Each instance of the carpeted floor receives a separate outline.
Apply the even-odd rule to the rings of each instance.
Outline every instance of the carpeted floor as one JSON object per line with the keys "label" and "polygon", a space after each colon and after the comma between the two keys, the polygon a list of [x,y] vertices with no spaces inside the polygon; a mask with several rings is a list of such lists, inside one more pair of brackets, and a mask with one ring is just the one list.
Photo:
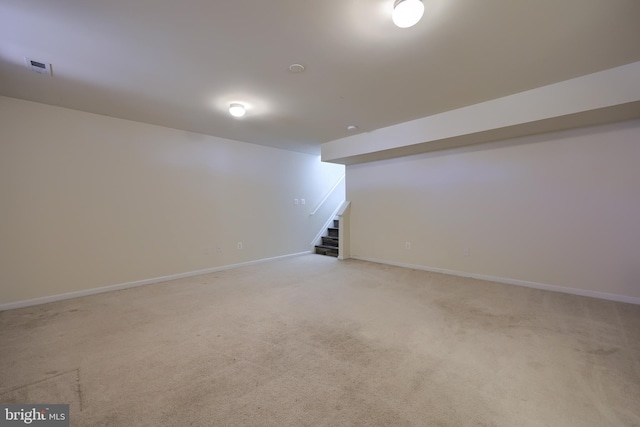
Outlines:
{"label": "carpeted floor", "polygon": [[640,426],[640,306],[543,291],[350,260],[342,262],[330,257],[306,255],[197,277],[0,313],[0,402],[71,403],[71,426],[360,426]]}

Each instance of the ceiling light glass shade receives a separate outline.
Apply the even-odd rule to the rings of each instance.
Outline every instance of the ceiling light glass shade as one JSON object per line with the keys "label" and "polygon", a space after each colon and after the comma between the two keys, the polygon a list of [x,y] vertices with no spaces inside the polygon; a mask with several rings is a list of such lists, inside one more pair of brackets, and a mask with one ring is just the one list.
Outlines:
{"label": "ceiling light glass shade", "polygon": [[236,117],[240,117],[244,116],[246,111],[243,105],[238,103],[232,103],[229,108],[229,112],[232,116]]}
{"label": "ceiling light glass shade", "polygon": [[417,24],[424,14],[424,3],[420,0],[395,0],[392,18],[395,25],[401,28],[407,28]]}

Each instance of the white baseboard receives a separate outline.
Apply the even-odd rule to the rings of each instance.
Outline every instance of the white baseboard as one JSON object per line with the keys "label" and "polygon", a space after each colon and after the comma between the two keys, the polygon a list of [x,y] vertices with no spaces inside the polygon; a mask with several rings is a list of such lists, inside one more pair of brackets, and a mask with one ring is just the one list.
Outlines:
{"label": "white baseboard", "polygon": [[551,291],[577,295],[590,297],[614,301],[640,305],[640,298],[580,289],[545,284],[534,282],[470,273],[433,267],[388,261],[364,257],[352,256],[351,259],[395,266],[407,268],[470,278],[512,285]]}
{"label": "white baseboard", "polygon": [[[159,277],[72,292],[9,303],[0,304],[0,311],[15,309],[86,296],[126,289],[151,284],[158,283],[236,268],[282,259],[298,256],[311,253],[311,250],[297,253],[267,258],[229,265]],[[365,257],[351,256],[352,259],[426,271],[439,273],[525,287],[591,297],[640,305],[640,298],[580,289],[545,284],[514,279],[483,275],[426,266],[395,262]]]}
{"label": "white baseboard", "polygon": [[120,290],[151,284],[158,283],[205,274],[272,261],[282,259],[298,256],[311,253],[311,251],[306,251],[302,252],[261,259],[235,264],[182,273],[118,284],[49,296],[15,302],[0,304],[0,311],[10,310],[75,298]]}

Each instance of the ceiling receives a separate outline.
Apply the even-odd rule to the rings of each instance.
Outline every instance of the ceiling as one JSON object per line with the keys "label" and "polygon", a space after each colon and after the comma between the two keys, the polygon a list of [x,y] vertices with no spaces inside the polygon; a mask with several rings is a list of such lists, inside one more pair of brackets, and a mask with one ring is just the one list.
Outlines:
{"label": "ceiling", "polygon": [[[353,134],[346,126],[358,125],[356,134],[439,113],[640,60],[640,0],[547,0],[525,1],[501,0],[425,0],[425,16],[414,28],[395,28],[390,19],[393,0],[217,0],[121,0],[99,1],[73,0],[0,0],[0,94],[64,107],[247,142],[319,155],[320,144]],[[25,56],[52,64],[53,76],[38,75],[25,67]],[[246,117],[237,120],[227,113],[230,102],[244,102],[248,109]],[[307,69],[298,75],[287,68],[297,62]]]}

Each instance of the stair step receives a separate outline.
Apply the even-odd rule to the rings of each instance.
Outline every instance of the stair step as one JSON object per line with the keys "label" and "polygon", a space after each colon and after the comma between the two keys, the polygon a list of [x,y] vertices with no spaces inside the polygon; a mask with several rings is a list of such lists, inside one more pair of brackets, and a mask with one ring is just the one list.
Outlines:
{"label": "stair step", "polygon": [[336,250],[339,248],[336,246],[322,244],[320,244],[315,246],[315,247],[318,248],[327,249]]}
{"label": "stair step", "polygon": [[329,227],[328,229],[328,233],[330,237],[338,237],[339,233],[339,229],[334,227]]}
{"label": "stair step", "polygon": [[334,219],[333,221],[334,227],[335,228],[339,228],[339,220]]}
{"label": "stair step", "polygon": [[329,236],[323,236],[322,239],[322,245],[329,246],[338,247],[339,245],[339,241],[337,237]]}
{"label": "stair step", "polygon": [[318,254],[337,257],[338,255],[338,248],[334,246],[322,245],[317,245],[315,246],[316,250],[316,254]]}

